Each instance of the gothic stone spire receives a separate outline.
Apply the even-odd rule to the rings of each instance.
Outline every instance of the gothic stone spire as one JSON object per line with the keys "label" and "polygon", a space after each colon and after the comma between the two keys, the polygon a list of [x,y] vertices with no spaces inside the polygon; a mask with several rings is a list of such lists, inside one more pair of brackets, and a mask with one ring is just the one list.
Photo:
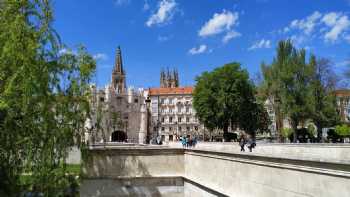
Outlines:
{"label": "gothic stone spire", "polygon": [[118,47],[115,60],[115,66],[112,73],[112,85],[116,92],[117,93],[123,93],[126,91],[125,74],[123,67],[121,51],[120,46],[118,46]]}
{"label": "gothic stone spire", "polygon": [[123,64],[122,62],[122,58],[120,46],[118,46],[116,56],[115,62],[115,66],[114,71],[118,73],[124,74]]}

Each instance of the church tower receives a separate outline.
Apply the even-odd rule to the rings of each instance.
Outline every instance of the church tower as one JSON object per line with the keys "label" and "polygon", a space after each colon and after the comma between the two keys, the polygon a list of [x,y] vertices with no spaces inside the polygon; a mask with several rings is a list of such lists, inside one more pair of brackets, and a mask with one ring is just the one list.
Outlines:
{"label": "church tower", "polygon": [[179,87],[179,78],[177,69],[173,69],[173,71],[170,71],[168,67],[166,73],[162,68],[160,75],[160,87],[163,88],[172,88]]}
{"label": "church tower", "polygon": [[118,46],[116,54],[115,63],[115,67],[113,68],[112,77],[112,86],[116,93],[126,93],[126,90],[125,73],[123,68],[122,57],[120,46]]}

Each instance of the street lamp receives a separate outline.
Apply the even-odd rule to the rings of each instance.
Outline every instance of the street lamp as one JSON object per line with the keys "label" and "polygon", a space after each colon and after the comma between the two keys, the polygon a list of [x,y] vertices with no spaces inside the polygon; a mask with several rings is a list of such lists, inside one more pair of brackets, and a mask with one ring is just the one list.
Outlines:
{"label": "street lamp", "polygon": [[148,95],[145,101],[146,105],[147,121],[147,125],[146,130],[147,128],[146,133],[147,131],[146,136],[146,143],[148,144],[150,143],[150,139],[148,138],[150,138],[149,133],[149,120],[150,112],[149,108],[150,108],[151,99],[149,97]]}

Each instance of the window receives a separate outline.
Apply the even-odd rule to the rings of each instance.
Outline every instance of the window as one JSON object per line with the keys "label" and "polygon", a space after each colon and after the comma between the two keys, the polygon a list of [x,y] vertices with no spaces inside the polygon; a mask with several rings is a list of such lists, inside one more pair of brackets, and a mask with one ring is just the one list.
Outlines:
{"label": "window", "polygon": [[161,130],[164,131],[166,129],[163,127],[161,127]]}
{"label": "window", "polygon": [[181,107],[179,105],[178,107],[177,110],[178,108],[178,113],[181,113]]}
{"label": "window", "polygon": [[198,126],[195,126],[194,128],[197,132],[198,130]]}
{"label": "window", "polygon": [[182,129],[180,125],[178,128],[179,131],[182,131]]}
{"label": "window", "polygon": [[163,123],[164,123],[165,120],[163,116],[161,119],[162,124]]}
{"label": "window", "polygon": [[172,127],[169,127],[169,131],[172,131]]}
{"label": "window", "polygon": [[172,108],[169,108],[169,113],[172,113]]}
{"label": "window", "polygon": [[190,127],[187,127],[187,131],[190,131]]}
{"label": "window", "polygon": [[181,123],[182,119],[181,117],[178,117],[178,122]]}
{"label": "window", "polygon": [[163,97],[160,101],[161,104],[164,104],[165,103],[165,99]]}
{"label": "window", "polygon": [[172,104],[173,103],[173,99],[171,98],[169,98],[169,104]]}
{"label": "window", "polygon": [[189,122],[190,120],[190,118],[188,117],[186,117],[186,122]]}
{"label": "window", "polygon": [[169,122],[172,123],[173,117],[169,117]]}
{"label": "window", "polygon": [[100,102],[104,102],[104,97],[100,97]]}
{"label": "window", "polygon": [[134,103],[138,103],[138,99],[136,97],[134,100]]}
{"label": "window", "polygon": [[190,112],[189,111],[189,107],[186,107],[186,113]]}

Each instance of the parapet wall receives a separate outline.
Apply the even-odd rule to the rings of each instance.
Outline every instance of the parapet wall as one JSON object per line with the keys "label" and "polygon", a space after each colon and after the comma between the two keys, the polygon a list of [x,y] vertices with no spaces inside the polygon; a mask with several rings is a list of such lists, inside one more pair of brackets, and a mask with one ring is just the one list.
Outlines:
{"label": "parapet wall", "polygon": [[[277,153],[271,154],[277,145],[273,148],[269,147],[257,146],[266,151],[271,151],[270,154],[256,153],[245,153],[243,154],[228,150],[232,146],[222,147],[218,147],[214,150],[209,149],[214,145],[203,144],[194,149],[187,149],[164,147],[119,147],[103,149],[94,149],[90,150],[90,158],[83,168],[86,179],[107,178],[120,179],[142,177],[154,177],[167,178],[172,177],[176,178],[181,177],[191,182],[217,192],[222,195],[244,197],[264,197],[313,196],[317,197],[346,196],[350,194],[350,168],[349,161],[350,149],[346,146],[336,146],[332,147],[331,151],[323,146],[318,148],[316,145],[310,149],[312,157],[306,155],[302,156],[294,155],[290,157],[283,155],[283,157],[277,157]],[[326,152],[328,151],[334,154],[326,153],[317,157],[316,152]],[[281,150],[290,151],[288,148],[282,147]],[[197,196],[194,192],[191,197]],[[301,147],[294,147],[295,150]],[[343,154],[345,158],[340,158]],[[285,154],[283,151],[279,154]],[[326,158],[324,155],[330,155]]]}

